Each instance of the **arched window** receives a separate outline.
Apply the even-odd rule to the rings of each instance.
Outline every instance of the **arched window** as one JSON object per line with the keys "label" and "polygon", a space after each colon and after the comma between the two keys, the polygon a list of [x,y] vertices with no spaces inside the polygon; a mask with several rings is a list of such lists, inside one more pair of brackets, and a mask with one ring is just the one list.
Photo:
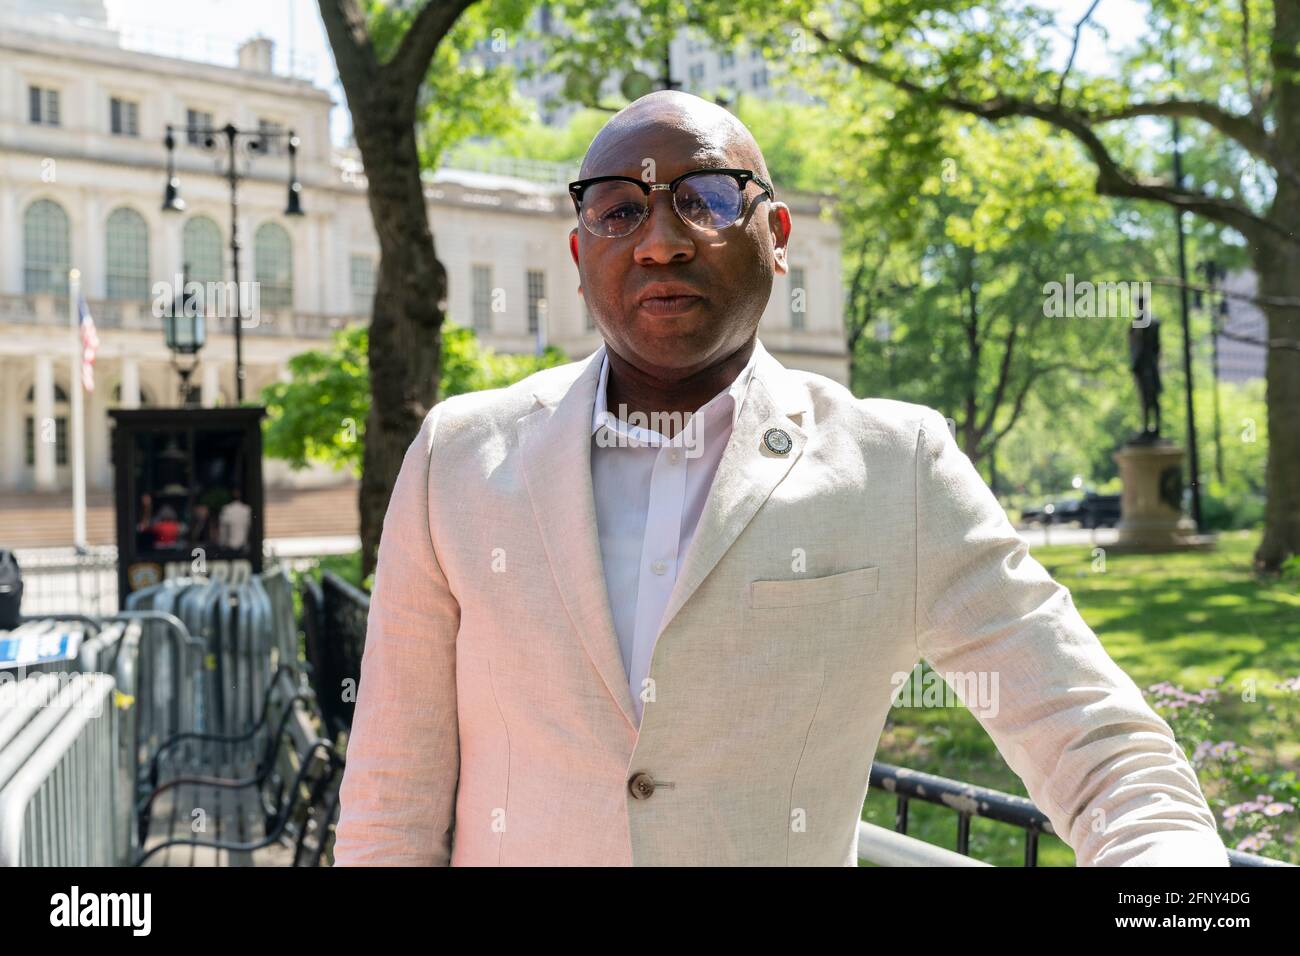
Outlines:
{"label": "arched window", "polygon": [[[52,435],[44,425],[39,430],[40,441],[55,441],[55,466],[65,466],[68,462],[68,395],[56,382],[54,386],[53,428]],[[28,391],[26,396],[25,435],[25,462],[28,467],[34,467],[36,456],[35,452],[38,435],[35,407],[35,389],[34,384]]]}
{"label": "arched window", "polygon": [[110,300],[145,300],[149,298],[148,227],[143,217],[133,209],[121,207],[114,210],[108,217],[106,227],[106,294]]}
{"label": "arched window", "polygon": [[24,289],[27,294],[48,293],[67,295],[70,254],[68,217],[62,207],[51,200],[43,199],[31,203],[24,215]]}
{"label": "arched window", "polygon": [[290,237],[285,229],[277,223],[267,221],[257,229],[254,240],[255,276],[260,288],[260,306],[272,310],[292,307],[293,297],[292,254]]}
{"label": "arched window", "polygon": [[[149,407],[155,404],[152,399],[150,391],[143,386],[139,386],[139,399],[141,407]],[[122,400],[122,386],[119,382],[113,389],[112,394],[111,403],[113,407],[119,407]]]}
{"label": "arched window", "polygon": [[223,281],[224,262],[221,233],[217,223],[205,216],[194,216],[186,222],[183,231],[183,262],[186,268],[186,281],[193,280],[204,284]]}
{"label": "arched window", "polygon": [[[58,383],[54,383],[53,387],[54,393],[54,401],[56,404],[68,402],[68,397],[66,391]],[[26,398],[27,403],[35,403],[35,387],[34,385],[29,388]]]}

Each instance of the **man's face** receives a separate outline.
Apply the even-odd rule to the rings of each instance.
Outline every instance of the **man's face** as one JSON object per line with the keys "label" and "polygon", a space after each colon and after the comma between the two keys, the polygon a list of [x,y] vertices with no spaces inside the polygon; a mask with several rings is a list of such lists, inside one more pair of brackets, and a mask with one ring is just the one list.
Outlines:
{"label": "man's face", "polygon": [[[610,350],[647,374],[670,381],[682,379],[733,354],[753,336],[770,296],[773,272],[786,273],[786,244],[790,229],[789,208],[764,198],[761,188],[751,181],[745,186],[745,213],[735,225],[710,233],[688,226],[674,211],[668,190],[652,191],[648,218],[628,237],[597,237],[580,224],[570,233],[570,249],[579,270],[582,293]],[[622,175],[664,184],[695,168],[746,168],[763,175],[751,152],[724,132],[669,123],[648,124],[594,147],[581,176]],[[694,296],[674,302],[643,301],[651,286],[662,282],[685,286]]]}

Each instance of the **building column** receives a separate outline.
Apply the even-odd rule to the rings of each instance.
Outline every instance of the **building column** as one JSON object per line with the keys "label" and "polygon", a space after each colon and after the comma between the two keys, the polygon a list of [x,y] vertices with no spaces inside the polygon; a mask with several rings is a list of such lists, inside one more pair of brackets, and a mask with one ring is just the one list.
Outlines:
{"label": "building column", "polygon": [[0,413],[3,417],[0,430],[3,440],[0,444],[0,483],[8,490],[17,490],[23,484],[24,450],[22,406],[23,396],[19,388],[18,361],[14,359],[0,360],[0,380],[3,384],[3,389],[0,393]]}
{"label": "building column", "polygon": [[112,405],[112,395],[106,361],[97,363],[95,390],[85,394],[86,482],[89,489],[111,488],[112,478],[110,463],[111,452],[110,447],[111,436],[107,411]]}
{"label": "building column", "polygon": [[53,491],[57,488],[54,410],[54,385],[53,360],[48,354],[35,356],[35,410],[34,433],[35,488],[39,491]]}
{"label": "building column", "polygon": [[[295,312],[299,309],[319,314],[323,311],[323,278],[318,275],[315,283],[309,290],[304,288],[304,295],[295,294]],[[307,261],[314,263],[322,263],[318,224],[313,215],[306,224],[305,232]],[[295,281],[300,274],[306,279],[308,272],[299,273],[296,261],[294,267]]]}
{"label": "building column", "polygon": [[88,299],[107,297],[107,260],[106,231],[107,215],[104,210],[102,201],[96,192],[88,192],[83,201],[84,226],[71,225],[80,234],[72,238],[73,264],[84,263],[80,266],[83,278],[82,294]]}
{"label": "building column", "polygon": [[[181,273],[184,266],[183,235],[183,222],[181,216],[162,214],[161,219],[161,228],[157,230],[157,238],[153,249],[161,253],[156,260],[160,266],[154,272],[170,285],[175,285],[175,276]],[[184,289],[176,290],[177,295],[183,294]]]}
{"label": "building column", "polygon": [[220,391],[220,365],[215,361],[209,360],[203,362],[201,366],[202,371],[201,384],[201,406],[207,408],[216,407]]}
{"label": "building column", "polygon": [[0,291],[13,294],[24,293],[24,256],[21,212],[18,207],[18,197],[14,188],[7,186],[0,189]]}
{"label": "building column", "polygon": [[140,407],[140,385],[138,360],[133,357],[123,356],[122,360],[120,394],[119,408],[134,409]]}

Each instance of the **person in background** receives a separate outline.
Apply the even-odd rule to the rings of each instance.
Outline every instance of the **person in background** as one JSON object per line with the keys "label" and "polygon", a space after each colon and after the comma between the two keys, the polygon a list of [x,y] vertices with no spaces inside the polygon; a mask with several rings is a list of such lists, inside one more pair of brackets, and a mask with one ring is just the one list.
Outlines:
{"label": "person in background", "polygon": [[176,510],[169,505],[163,505],[158,512],[157,518],[150,527],[153,536],[154,548],[174,548],[178,546],[180,537],[186,526],[179,521]]}
{"label": "person in background", "polygon": [[219,517],[219,527],[218,542],[224,548],[240,551],[247,549],[251,520],[251,507],[242,501],[241,489],[237,487],[232,490],[232,500],[222,508]]}
{"label": "person in background", "polygon": [[191,543],[196,546],[204,546],[213,542],[215,527],[210,510],[206,504],[196,503],[194,507],[194,520],[191,535]]}

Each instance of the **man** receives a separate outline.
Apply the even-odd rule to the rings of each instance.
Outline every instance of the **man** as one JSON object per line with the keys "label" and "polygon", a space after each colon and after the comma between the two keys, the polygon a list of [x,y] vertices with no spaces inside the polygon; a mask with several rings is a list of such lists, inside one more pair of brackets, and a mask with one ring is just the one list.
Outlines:
{"label": "man", "polygon": [[776,273],[786,273],[791,220],[749,132],[725,110],[682,92],[645,95],[612,118],[592,143],[572,192],[579,222],[569,238],[583,293],[606,344],[585,360],[538,373],[508,388],[453,397],[432,409],[402,466],[385,520],[337,831],[335,863],[471,865],[856,865],[857,828],[876,746],[899,676],[925,656],[939,672],[991,677],[1000,699],[972,709],[1082,865],[1226,864],[1226,853],[1194,774],[1170,731],[1076,613],[1068,593],[1032,558],[936,411],[900,402],[858,399],[826,377],[784,369],[755,337]]}
{"label": "man", "polygon": [[252,508],[242,501],[242,493],[240,488],[236,487],[232,489],[232,500],[221,508],[218,519],[219,531],[219,545],[223,548],[240,551],[247,548],[249,533],[251,528]]}

